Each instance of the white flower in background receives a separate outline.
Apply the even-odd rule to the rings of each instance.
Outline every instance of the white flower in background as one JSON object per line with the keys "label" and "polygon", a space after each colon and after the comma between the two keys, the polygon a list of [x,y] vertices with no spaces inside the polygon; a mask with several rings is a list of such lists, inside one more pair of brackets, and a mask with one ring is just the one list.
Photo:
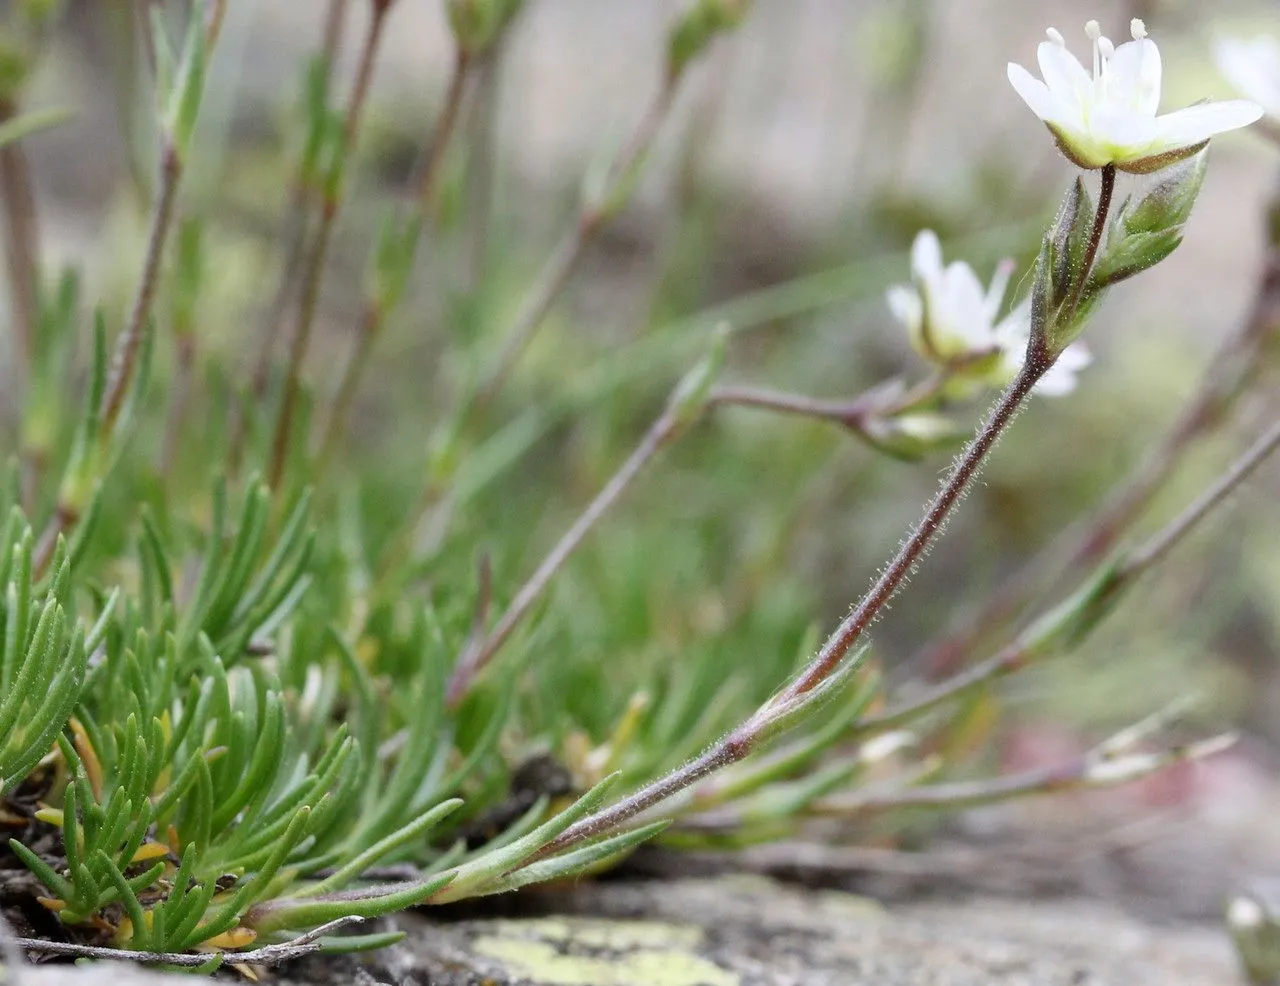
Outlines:
{"label": "white flower in background", "polygon": [[994,333],[995,318],[1003,299],[1010,272],[1007,264],[999,267],[989,288],[984,289],[970,265],[959,261],[944,266],[939,238],[932,230],[923,230],[916,236],[911,253],[912,285],[895,285],[887,291],[887,302],[894,315],[906,326],[912,346],[927,360],[943,365],[970,362],[995,355],[998,348]]}
{"label": "white flower in background", "polygon": [[[1024,364],[1030,336],[1030,303],[1025,302],[1013,311],[996,329],[1001,348],[1001,359],[998,368],[991,373],[991,382],[1004,385],[1012,381]],[[1092,362],[1092,355],[1084,344],[1078,342],[1068,345],[1035,385],[1035,392],[1050,397],[1066,395],[1075,389],[1077,374]]]}
{"label": "white flower in background", "polygon": [[[961,260],[944,265],[939,239],[932,230],[922,230],[914,241],[911,258],[912,284],[891,286],[886,297],[890,310],[907,329],[911,344],[922,357],[964,376],[1000,386],[1010,381],[1022,366],[1029,337],[1029,302],[1019,305],[1002,320],[997,320],[1013,267],[1008,261],[999,265],[990,285],[984,288],[972,268]],[[1075,373],[1090,361],[1083,346],[1071,345],[1037,385],[1038,392],[1048,395],[1065,394],[1074,388]]]}
{"label": "white flower in background", "polygon": [[1038,46],[1038,60],[1043,82],[1018,64],[1008,64],[1008,78],[1020,96],[1053,133],[1063,153],[1080,168],[1093,169],[1111,165],[1125,172],[1150,173],[1197,152],[1214,135],[1249,125],[1261,117],[1263,108],[1246,100],[1201,103],[1157,117],[1161,91],[1162,64],[1159,49],[1147,36],[1142,20],[1131,21],[1132,40],[1117,47],[1102,34],[1097,21],[1089,21],[1085,29],[1093,45],[1092,76],[1067,49],[1062,35],[1050,27],[1047,40]]}
{"label": "white flower in background", "polygon": [[1280,124],[1280,43],[1269,37],[1257,37],[1249,40],[1229,38],[1221,39],[1215,47],[1215,57],[1221,74],[1243,95],[1261,105],[1268,117]]}

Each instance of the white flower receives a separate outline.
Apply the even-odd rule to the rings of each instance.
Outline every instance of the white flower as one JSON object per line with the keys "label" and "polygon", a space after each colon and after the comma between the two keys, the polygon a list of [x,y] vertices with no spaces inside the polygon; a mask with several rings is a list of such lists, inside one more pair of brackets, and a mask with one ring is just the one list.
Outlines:
{"label": "white flower", "polygon": [[1262,108],[1252,102],[1240,100],[1201,103],[1158,117],[1162,70],[1159,49],[1147,36],[1142,20],[1131,21],[1132,40],[1117,47],[1103,35],[1096,20],[1085,26],[1093,45],[1092,76],[1066,48],[1062,35],[1050,27],[1049,40],[1038,45],[1038,60],[1043,82],[1018,64],[1008,64],[1008,78],[1020,96],[1053,133],[1063,153],[1080,168],[1093,169],[1111,165],[1126,172],[1149,173],[1197,152],[1215,135],[1254,123],[1262,114]]}
{"label": "white flower", "polygon": [[[925,359],[949,369],[964,378],[994,385],[1008,384],[1022,366],[1029,337],[1029,302],[1018,306],[1003,319],[997,320],[1012,270],[1008,261],[999,265],[990,285],[985,290],[972,268],[960,260],[944,265],[939,240],[932,230],[922,230],[912,245],[912,285],[893,285],[885,295],[891,312],[906,326],[911,344]],[[1070,345],[1036,387],[1039,393],[1055,396],[1074,389],[1075,373],[1091,360],[1086,350],[1080,345]]]}
{"label": "white flower", "polygon": [[932,230],[923,230],[916,236],[911,253],[912,284],[892,286],[887,293],[887,302],[894,315],[906,326],[912,346],[927,360],[944,365],[971,361],[995,355],[998,347],[993,332],[994,323],[1005,292],[1010,272],[1005,264],[998,269],[989,288],[984,289],[970,266],[960,260],[944,266],[938,237]]}
{"label": "white flower", "polygon": [[1267,116],[1280,124],[1280,43],[1269,37],[1257,37],[1250,40],[1227,38],[1220,40],[1215,47],[1215,57],[1221,73],[1240,93],[1261,105]]}

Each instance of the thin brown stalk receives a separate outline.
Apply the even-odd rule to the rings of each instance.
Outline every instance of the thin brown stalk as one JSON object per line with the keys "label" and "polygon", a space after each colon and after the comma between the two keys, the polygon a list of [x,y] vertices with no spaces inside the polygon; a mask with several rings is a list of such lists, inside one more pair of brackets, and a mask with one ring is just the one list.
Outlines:
{"label": "thin brown stalk", "polygon": [[[283,392],[272,444],[268,480],[271,487],[278,487],[283,476],[296,406],[300,394],[302,366],[306,358],[318,303],[325,262],[341,203],[342,191],[339,187],[324,202],[315,236],[308,253],[300,287],[300,300],[293,334],[291,338]],[[388,13],[395,0],[371,0],[371,14],[344,120],[345,139],[342,154],[349,159],[359,130]]]}
{"label": "thin brown stalk", "polygon": [[708,398],[708,406],[735,406],[765,410],[775,413],[826,421],[865,435],[869,423],[876,419],[888,418],[920,406],[935,398],[949,377],[947,373],[941,371],[907,390],[896,384],[873,387],[850,399],[821,399],[804,395],[746,386],[724,386],[714,388]]}
{"label": "thin brown stalk", "polygon": [[177,192],[183,170],[181,155],[166,136],[161,149],[158,191],[152,215],[142,273],[127,325],[117,343],[108,375],[108,380],[100,412],[103,434],[110,434],[120,413],[135,371],[137,356],[149,322],[159,281],[160,266],[176,212]]}
{"label": "thin brown stalk", "polygon": [[538,856],[549,856],[610,831],[716,771],[744,759],[756,748],[776,709],[793,704],[830,677],[893,595],[937,534],[995,444],[1050,363],[1042,354],[1032,353],[1013,382],[1001,396],[977,435],[959,458],[913,532],[861,601],[826,641],[816,657],[790,684],[760,708],[752,717],[693,760],[631,794],[620,801],[576,823],[545,847]]}
{"label": "thin brown stalk", "polygon": [[[13,389],[15,407],[19,406],[29,378],[35,356],[38,319],[38,265],[40,253],[38,220],[30,167],[21,141],[13,141],[0,148],[0,195],[6,220],[4,233],[15,349],[10,382]],[[17,114],[16,104],[0,100],[0,124],[9,123]]]}
{"label": "thin brown stalk", "polygon": [[[1271,240],[1251,310],[1216,353],[1196,392],[1167,433],[1160,439],[1130,474],[1115,487],[1098,510],[1067,527],[1046,547],[1017,569],[979,604],[961,613],[948,628],[913,657],[910,663],[934,680],[949,675],[994,633],[1009,623],[1038,594],[1049,591],[1082,570],[1095,566],[1115,548],[1124,534],[1145,509],[1195,444],[1219,426],[1243,393],[1252,385],[1265,361],[1260,357],[1280,323],[1280,240]],[[1272,204],[1273,213],[1280,215],[1280,194]]]}
{"label": "thin brown stalk", "polygon": [[482,411],[490,405],[507,380],[516,363],[531,342],[589,246],[613,213],[606,205],[625,193],[625,184],[634,180],[636,171],[647,154],[671,107],[683,72],[667,76],[653,101],[622,152],[610,168],[603,183],[603,193],[595,200],[584,204],[576,218],[554,249],[503,335],[498,357],[478,388],[472,409]]}
{"label": "thin brown stalk", "polygon": [[197,347],[196,339],[193,333],[187,332],[178,335],[175,341],[174,366],[174,375],[166,424],[157,471],[161,478],[167,481],[171,474],[183,434],[184,426],[192,395],[192,381],[195,367]]}
{"label": "thin brown stalk", "polygon": [[955,810],[1032,796],[1131,783],[1181,761],[1200,759],[1218,752],[1234,743],[1234,737],[1223,736],[1154,753],[1128,752],[1106,755],[1100,748],[1062,763],[982,780],[944,783],[858,792],[839,798],[828,799],[813,806],[814,814],[847,817],[912,808]]}
{"label": "thin brown stalk", "polygon": [[839,626],[810,665],[779,697],[780,703],[795,699],[817,686],[833,672],[900,586],[934,538],[941,530],[945,521],[998,439],[1010,424],[1037,381],[1050,365],[1048,361],[1029,358],[1021,371],[996,404],[981,430],[956,463],[950,475],[909,538],[904,543],[862,600]]}
{"label": "thin brown stalk", "polygon": [[1140,548],[1129,554],[1120,567],[1118,575],[1123,578],[1132,578],[1148,570],[1157,564],[1197,525],[1243,483],[1280,447],[1280,420],[1274,424],[1206,490],[1180,514]]}
{"label": "thin brown stalk", "polygon": [[532,606],[544,593],[555,575],[603,516],[631,485],[644,468],[686,428],[689,422],[668,409],[656,420],[630,455],[517,592],[491,632],[465,653],[457,664],[447,687],[446,700],[453,707],[465,697],[475,679],[511,635]]}
{"label": "thin brown stalk", "polygon": [[466,180],[466,210],[468,221],[464,291],[473,294],[483,282],[488,262],[493,210],[493,194],[496,159],[496,136],[497,94],[508,36],[505,32],[477,65],[467,139],[470,150]]}
{"label": "thin brown stalk", "polygon": [[[457,125],[474,59],[465,48],[458,47],[442,110],[435,127],[420,175],[413,209],[420,226],[408,248],[410,255],[406,262],[411,263],[421,237],[421,227],[429,221],[447,152]],[[366,299],[364,310],[357,328],[351,355],[344,368],[320,446],[317,461],[317,476],[324,472],[337,444],[344,432],[363,372],[390,313],[377,299]]]}
{"label": "thin brown stalk", "polygon": [[1064,303],[1056,320],[1060,325],[1072,325],[1088,284],[1090,274],[1105,234],[1106,222],[1113,198],[1117,174],[1116,166],[1110,164],[1101,168],[1100,189],[1094,220],[1071,295]]}
{"label": "thin brown stalk", "polygon": [[[1099,593],[1113,598],[1158,563],[1280,447],[1280,422],[1277,422],[1228,468],[1226,472],[1170,523],[1140,546],[1128,552],[1081,603],[1086,609],[1098,601]],[[1022,669],[1043,651],[1040,645],[1041,623],[1033,622],[993,656],[954,673],[947,679],[927,688],[913,698],[883,711],[865,716],[857,723],[856,731],[860,734],[883,732],[917,720],[931,710],[988,686],[993,682]],[[1069,601],[1062,604],[1062,612],[1069,618],[1074,605]]]}
{"label": "thin brown stalk", "polygon": [[[290,181],[290,193],[283,226],[283,260],[278,280],[260,330],[259,347],[250,379],[249,398],[254,405],[260,405],[266,394],[270,376],[271,363],[301,271],[309,226],[308,220],[315,195],[305,170],[306,162],[299,158]],[[329,0],[319,58],[319,66],[327,89],[340,50],[349,0]],[[247,425],[245,408],[233,404],[228,457],[229,469],[238,471],[244,448]]]}
{"label": "thin brown stalk", "polygon": [[[464,697],[478,674],[510,637],[515,628],[549,586],[551,580],[602,517],[654,457],[681,434],[690,424],[668,408],[654,423],[633,452],[520,589],[489,635],[477,635],[459,660],[447,692],[449,704],[454,705]],[[745,387],[718,387],[711,390],[701,408],[699,415],[719,406],[743,406],[831,421],[857,429],[869,414],[896,410],[903,397],[876,388],[848,401],[830,401]],[[919,389],[907,393],[919,394]]]}

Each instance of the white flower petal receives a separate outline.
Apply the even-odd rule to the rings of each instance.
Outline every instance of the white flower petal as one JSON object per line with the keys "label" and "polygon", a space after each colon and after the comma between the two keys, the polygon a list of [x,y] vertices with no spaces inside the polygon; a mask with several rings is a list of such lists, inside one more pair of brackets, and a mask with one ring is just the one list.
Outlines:
{"label": "white flower petal", "polygon": [[1045,85],[1057,100],[1068,105],[1081,106],[1092,89],[1092,81],[1089,74],[1077,59],[1066,48],[1050,41],[1040,43],[1037,53],[1038,62]]}
{"label": "white flower petal", "polygon": [[1030,109],[1042,120],[1048,122],[1058,122],[1068,118],[1060,102],[1050,91],[1044,82],[1034,77],[1023,67],[1014,63],[1009,63],[1007,67],[1008,80]]}
{"label": "white flower petal", "polygon": [[1107,103],[1096,107],[1091,122],[1090,135],[1096,142],[1109,150],[1113,160],[1120,161],[1141,156],[1161,137],[1155,118],[1136,113],[1124,107]]}
{"label": "white flower petal", "polygon": [[1082,343],[1073,343],[1064,350],[1055,364],[1056,367],[1061,367],[1074,373],[1090,365],[1093,361],[1092,352]]}
{"label": "white flower petal", "polygon": [[947,308],[950,315],[949,326],[953,338],[947,340],[951,345],[944,348],[954,349],[953,355],[961,355],[971,350],[985,348],[993,344],[991,333],[991,320],[988,316],[985,290],[971,267],[966,263],[958,261],[948,266],[946,274]]}
{"label": "white flower petal", "polygon": [[941,247],[937,235],[931,230],[926,229],[919,232],[913,242],[911,264],[913,275],[927,284],[936,283],[942,278],[943,269]]}
{"label": "white flower petal", "polygon": [[1109,62],[1110,84],[1109,100],[1128,105],[1137,113],[1153,116],[1158,112],[1161,88],[1162,66],[1160,53],[1155,43],[1146,38],[1119,45]]}
{"label": "white flower petal", "polygon": [[985,309],[988,319],[993,322],[1001,307],[1014,266],[1011,260],[1000,261],[997,267],[986,293],[985,302]]}
{"label": "white flower petal", "polygon": [[1259,37],[1247,41],[1233,38],[1221,39],[1215,47],[1215,58],[1222,74],[1241,94],[1262,105],[1269,116],[1280,120],[1280,43],[1269,37]]}
{"label": "white flower petal", "polygon": [[1232,100],[1195,105],[1158,117],[1156,121],[1160,141],[1163,146],[1171,149],[1191,146],[1224,132],[1247,126],[1257,121],[1262,115],[1262,108],[1253,102],[1242,100]]}
{"label": "white flower petal", "polygon": [[916,288],[904,285],[890,286],[886,293],[886,300],[889,308],[896,319],[912,332],[918,331],[923,317],[923,302]]}
{"label": "white flower petal", "polygon": [[1052,367],[1045,372],[1033,390],[1040,395],[1050,397],[1064,396],[1074,390],[1077,382],[1076,377],[1079,371],[1092,362],[1092,355],[1082,343],[1075,343],[1068,346],[1059,356]]}

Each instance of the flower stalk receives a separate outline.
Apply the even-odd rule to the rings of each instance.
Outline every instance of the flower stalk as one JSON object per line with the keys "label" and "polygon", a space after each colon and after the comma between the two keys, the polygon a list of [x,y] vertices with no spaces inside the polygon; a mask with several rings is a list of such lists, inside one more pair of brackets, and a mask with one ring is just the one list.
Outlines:
{"label": "flower stalk", "polygon": [[[283,225],[282,248],[283,259],[275,290],[260,328],[260,340],[250,379],[249,400],[259,405],[266,397],[273,355],[285,321],[290,301],[294,296],[304,257],[310,214],[319,191],[317,170],[324,137],[324,119],[334,66],[341,47],[349,0],[329,0],[320,50],[311,64],[307,80],[309,129],[306,145],[295,163]],[[233,473],[239,469],[248,425],[243,407],[234,407],[230,427],[228,466]]]}
{"label": "flower stalk", "polygon": [[[15,406],[19,406],[37,351],[38,296],[40,243],[37,214],[29,162],[19,139],[0,144],[0,201],[3,205],[5,220],[5,250],[8,268],[11,319],[15,350],[11,377],[15,392]],[[0,126],[12,123],[17,117],[17,105],[12,99],[0,100]]]}
{"label": "flower stalk", "polygon": [[1277,193],[1271,204],[1272,219],[1264,265],[1250,310],[1217,350],[1195,393],[1170,428],[1123,481],[1118,484],[1094,513],[1072,524],[986,596],[982,603],[965,611],[946,630],[912,657],[910,663],[934,680],[949,676],[986,640],[1015,617],[1035,594],[1045,592],[1082,570],[1099,564],[1113,549],[1198,441],[1219,427],[1266,363],[1262,356],[1270,336],[1280,324],[1280,220],[1280,197]]}
{"label": "flower stalk", "polygon": [[1033,388],[1051,364],[1047,352],[1031,353],[1020,373],[1001,396],[973,441],[960,457],[913,532],[864,597],[827,640],[810,664],[790,683],[758,709],[752,717],[693,760],[572,826],[538,855],[551,855],[609,832],[716,771],[747,758],[774,729],[779,720],[789,720],[807,705],[806,698],[832,679],[868,627],[892,597],[936,535],[943,529],[946,519]]}
{"label": "flower stalk", "polygon": [[361,49],[356,74],[345,112],[341,144],[336,151],[326,176],[320,217],[302,269],[299,301],[293,332],[290,339],[282,393],[271,444],[267,475],[270,486],[279,487],[287,461],[294,416],[301,391],[302,370],[309,348],[328,251],[345,195],[346,168],[357,138],[388,16],[396,0],[370,0],[370,19]]}
{"label": "flower stalk", "polygon": [[670,32],[665,70],[658,91],[624,147],[602,177],[597,188],[588,192],[575,218],[554,249],[501,338],[498,356],[479,383],[472,407],[481,413],[491,404],[545,320],[587,249],[601,230],[627,204],[639,180],[653,144],[670,111],[689,67],[719,34],[737,27],[748,11],[746,0],[698,0]]}
{"label": "flower stalk", "polygon": [[[407,221],[407,233],[394,258],[394,263],[406,276],[413,263],[423,227],[429,221],[447,154],[460,117],[465,94],[478,59],[475,53],[460,45],[455,56],[443,106],[429,143],[427,155],[419,177],[416,197]],[[381,292],[384,296],[366,294],[363,311],[356,329],[352,350],[343,370],[319,447],[316,469],[317,475],[324,474],[344,431],[364,372],[373,349],[389,316],[399,302],[403,283],[401,277],[401,289]]]}

